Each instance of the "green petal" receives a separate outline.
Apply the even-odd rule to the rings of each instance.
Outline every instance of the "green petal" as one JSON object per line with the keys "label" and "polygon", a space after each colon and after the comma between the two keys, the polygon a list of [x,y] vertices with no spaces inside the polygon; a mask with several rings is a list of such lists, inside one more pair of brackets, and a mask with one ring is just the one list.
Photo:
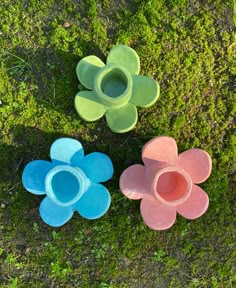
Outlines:
{"label": "green petal", "polygon": [[143,107],[148,107],[155,103],[158,98],[160,93],[160,89],[159,85],[156,81],[151,78],[144,76],[138,76],[134,75],[132,76],[133,80],[133,89],[131,98],[132,104],[133,102],[136,106]]}
{"label": "green petal", "polygon": [[137,122],[138,116],[136,107],[132,104],[128,104],[118,109],[112,109],[108,110],[106,114],[106,118],[108,125],[113,132],[122,133],[129,131],[129,130],[133,129]]}
{"label": "green petal", "polygon": [[140,62],[138,54],[131,48],[127,46],[121,44],[112,48],[107,58],[107,64],[110,63],[114,63],[122,65],[125,68],[132,74],[138,74],[140,70]]}
{"label": "green petal", "polygon": [[105,111],[105,107],[104,106],[99,100],[94,91],[81,91],[76,95],[75,100],[75,108],[81,118],[87,121],[94,121],[100,118],[104,115]]}
{"label": "green petal", "polygon": [[94,86],[94,80],[95,76],[100,69],[101,68],[106,65],[99,59],[99,58],[93,55],[89,56],[88,56],[79,61],[79,62],[76,67],[76,73],[79,80],[86,88],[93,90]]}

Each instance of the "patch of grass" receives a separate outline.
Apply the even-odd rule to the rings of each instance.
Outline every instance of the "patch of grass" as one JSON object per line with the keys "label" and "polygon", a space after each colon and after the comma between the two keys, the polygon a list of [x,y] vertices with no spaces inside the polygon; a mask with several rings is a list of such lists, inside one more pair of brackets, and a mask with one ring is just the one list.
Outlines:
{"label": "patch of grass", "polygon": [[[236,138],[234,134],[236,55],[232,39],[234,25],[232,16],[233,6],[232,1],[182,1],[178,0],[166,1],[151,0],[147,1],[131,0],[108,1],[104,0],[62,1],[14,1],[2,0],[0,4],[0,52],[0,239],[0,287],[105,287],[128,288],[145,287],[232,287],[236,286],[235,269],[235,178]],[[148,229],[142,221],[139,210],[139,201],[131,201],[124,198],[118,189],[120,173],[131,164],[141,163],[141,149],[146,142],[156,135],[171,135],[177,140],[180,152],[193,147],[205,149],[211,154],[213,161],[213,172],[208,181],[201,186],[210,196],[210,205],[206,215],[194,221],[189,221],[178,216],[175,225],[167,231],[157,232]],[[36,159],[49,159],[49,149],[52,142],[60,136],[74,137],[84,144],[85,152],[102,151],[112,158],[116,173],[112,180],[105,184],[112,196],[111,208],[103,218],[95,221],[88,221],[75,214],[70,222],[60,228],[52,228],[43,223],[39,216],[38,208],[42,198],[26,193],[21,184],[21,176],[24,166],[30,161]],[[79,84],[75,74],[75,66],[81,58],[91,54],[96,55],[104,61],[112,46],[118,43],[130,45],[138,52],[141,62],[141,74],[151,76],[161,84],[161,96],[157,103],[148,109],[139,109],[139,120],[135,129],[125,135],[113,134],[107,126],[104,119],[91,123],[82,121],[75,112],[73,102]],[[63,25],[67,20],[69,27]]]}

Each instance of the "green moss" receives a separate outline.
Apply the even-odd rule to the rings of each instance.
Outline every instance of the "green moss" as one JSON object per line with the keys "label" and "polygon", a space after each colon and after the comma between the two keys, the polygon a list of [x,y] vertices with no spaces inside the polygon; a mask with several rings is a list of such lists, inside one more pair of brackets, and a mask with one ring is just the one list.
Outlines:
{"label": "green moss", "polygon": [[[0,177],[0,260],[1,266],[0,287],[126,287],[232,287],[236,286],[235,269],[235,177],[236,138],[233,132],[235,109],[235,46],[232,42],[232,1],[204,1],[200,4],[195,1],[138,1],[109,1],[103,0],[65,1],[14,1],[2,0],[0,6],[1,41],[0,46]],[[206,214],[198,220],[188,221],[179,216],[174,226],[167,231],[157,232],[150,230],[144,225],[139,212],[139,201],[129,201],[122,196],[118,188],[120,173],[132,163],[141,163],[141,151],[143,144],[156,135],[171,135],[177,140],[180,152],[193,147],[205,149],[211,154],[213,161],[213,172],[208,181],[201,186],[210,196],[210,205]],[[83,143],[86,153],[97,151],[105,152],[112,158],[115,169],[114,178],[106,184],[112,195],[111,210],[102,218],[92,222],[76,216],[65,226],[55,229],[44,224],[39,216],[38,207],[42,198],[26,193],[21,184],[21,175],[25,164],[34,159],[48,159],[50,144],[60,136],[74,137]],[[91,123],[83,122],[74,111],[73,101],[79,85],[75,73],[75,66],[82,57],[93,54],[104,60],[112,46],[118,43],[130,45],[140,54],[141,74],[155,78],[161,84],[161,96],[156,104],[148,109],[139,109],[139,121],[135,129],[127,135],[114,134],[107,127],[104,119]],[[70,24],[65,28],[64,21]]]}

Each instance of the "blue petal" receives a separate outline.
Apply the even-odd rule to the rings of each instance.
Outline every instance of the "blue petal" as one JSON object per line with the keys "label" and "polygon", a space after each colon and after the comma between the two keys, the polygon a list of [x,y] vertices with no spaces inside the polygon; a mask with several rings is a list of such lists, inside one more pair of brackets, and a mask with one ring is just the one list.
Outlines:
{"label": "blue petal", "polygon": [[46,176],[51,169],[55,166],[51,162],[42,160],[34,160],[36,161],[29,162],[25,168],[24,169],[22,176],[22,182],[25,189],[34,194],[39,195],[45,194],[45,180]]}
{"label": "blue petal", "polygon": [[70,220],[73,215],[74,211],[73,207],[71,206],[60,206],[51,201],[48,197],[45,197],[41,203],[39,208],[41,217],[45,223],[51,226],[58,227],[63,225],[68,221]]}
{"label": "blue petal", "polygon": [[109,208],[111,202],[111,198],[109,192],[103,185],[99,184],[93,184],[78,201],[74,206],[81,216],[88,219],[95,219],[99,218],[105,214]]}
{"label": "blue petal", "polygon": [[109,157],[105,154],[99,152],[95,152],[89,154],[85,156],[79,164],[79,167],[84,171],[88,178],[94,182],[98,183],[99,182],[104,182],[108,180],[112,177],[114,171],[113,169],[113,165]]}
{"label": "blue petal", "polygon": [[84,151],[82,146],[80,142],[74,139],[68,138],[60,138],[53,142],[53,143],[50,150],[50,156],[53,162],[61,163],[61,162],[73,165],[77,165],[77,162],[83,158],[84,156]]}

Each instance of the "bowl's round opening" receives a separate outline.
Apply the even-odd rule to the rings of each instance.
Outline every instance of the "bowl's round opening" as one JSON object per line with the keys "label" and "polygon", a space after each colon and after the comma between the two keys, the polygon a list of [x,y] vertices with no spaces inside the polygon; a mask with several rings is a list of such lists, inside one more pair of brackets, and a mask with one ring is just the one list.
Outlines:
{"label": "bowl's round opening", "polygon": [[127,88],[128,84],[128,80],[125,74],[122,70],[118,68],[115,68],[111,70],[106,74],[105,74],[101,82],[101,91],[106,95],[109,97],[114,98],[121,96],[125,91]]}
{"label": "bowl's round opening", "polygon": [[156,191],[159,195],[160,197],[166,201],[171,202],[179,200],[184,197],[188,194],[188,183],[186,179],[183,175],[178,172],[174,171],[167,171],[169,172],[165,172],[159,176],[156,186]]}
{"label": "bowl's round opening", "polygon": [[73,201],[80,192],[80,184],[76,176],[71,173],[67,171],[60,171],[56,173],[52,176],[51,183],[51,187],[54,194],[58,201],[65,204],[71,201]]}

